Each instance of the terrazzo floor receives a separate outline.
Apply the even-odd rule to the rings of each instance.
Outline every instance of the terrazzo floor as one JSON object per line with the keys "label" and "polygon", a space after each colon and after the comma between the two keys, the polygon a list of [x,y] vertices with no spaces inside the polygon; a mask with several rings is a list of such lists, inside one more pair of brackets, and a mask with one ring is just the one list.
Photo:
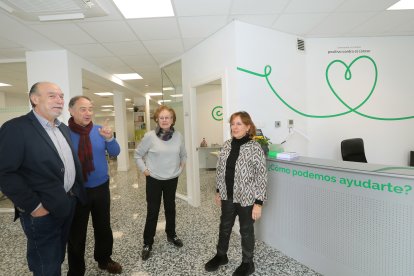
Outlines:
{"label": "terrazzo floor", "polygon": [[[139,276],[168,275],[231,275],[241,262],[240,236],[232,233],[228,255],[230,262],[215,272],[208,272],[204,271],[204,263],[214,256],[217,239],[220,211],[214,204],[213,199],[215,191],[214,183],[215,171],[200,171],[201,199],[201,207],[195,208],[189,205],[183,200],[177,198],[177,234],[183,241],[185,247],[177,248],[167,242],[164,230],[165,223],[162,207],[160,213],[159,222],[151,256],[147,261],[141,261],[142,236],[146,213],[145,190],[145,179],[136,170],[131,162],[131,169],[127,172],[117,172],[115,167],[116,161],[110,161],[112,208],[111,212],[114,240],[113,259],[121,263],[123,267],[123,275]],[[18,221],[12,223],[13,213],[7,211],[12,207],[8,200],[0,200],[0,275],[17,276],[32,275],[28,270],[25,255],[26,240]],[[255,254],[255,260],[256,272],[252,275],[274,275],[321,276],[319,274],[260,241],[256,241]],[[93,258],[93,231],[90,223],[89,228],[86,255],[87,275],[111,275],[99,269]],[[62,275],[66,275],[67,265],[66,260],[62,266]],[[185,185],[184,181],[180,181],[180,185]]]}

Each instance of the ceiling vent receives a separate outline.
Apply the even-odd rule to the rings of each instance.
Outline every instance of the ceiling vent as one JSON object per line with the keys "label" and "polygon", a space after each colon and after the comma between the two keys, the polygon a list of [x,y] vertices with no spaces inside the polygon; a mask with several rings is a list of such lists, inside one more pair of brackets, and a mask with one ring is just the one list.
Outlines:
{"label": "ceiling vent", "polygon": [[58,0],[60,1],[52,0],[0,0],[0,7],[10,13],[26,21],[48,21],[69,20],[80,19],[104,16],[108,14],[99,4],[97,0]]}
{"label": "ceiling vent", "polygon": [[305,51],[305,41],[303,39],[299,39],[298,37],[297,42],[297,50],[301,51]]}

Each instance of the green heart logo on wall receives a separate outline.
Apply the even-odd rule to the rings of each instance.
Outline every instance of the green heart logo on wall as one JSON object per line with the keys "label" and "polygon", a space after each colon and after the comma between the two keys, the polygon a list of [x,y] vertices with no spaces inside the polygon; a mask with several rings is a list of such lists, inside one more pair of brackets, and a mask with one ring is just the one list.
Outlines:
{"label": "green heart logo on wall", "polygon": [[[353,112],[363,116],[365,115],[359,112],[358,113],[358,109],[366,103],[372,95],[375,89],[377,82],[378,72],[377,67],[373,59],[367,56],[361,56],[356,58],[348,65],[344,61],[340,60],[335,60],[329,63],[326,69],[325,75],[327,83],[332,93],[335,97],[342,105],[346,107],[347,111],[342,113],[334,114],[338,116],[347,114]],[[351,107],[349,103],[353,98],[357,98],[357,96],[365,96],[360,91],[356,91],[355,85],[353,85],[351,89],[349,89],[343,93],[344,96],[348,95],[352,92],[354,94],[349,96],[348,102],[338,95],[336,91],[333,87],[333,85],[331,81],[329,72],[332,71],[335,73],[338,71],[341,72],[341,64],[345,70],[343,75],[340,74],[332,74],[333,76],[337,76],[337,78],[333,77],[334,79],[334,83],[338,83],[341,79],[346,82],[351,81],[353,76],[351,68],[356,62],[362,60],[366,60],[370,63],[368,65],[372,64],[374,71],[374,79],[371,87],[369,87],[369,94],[358,103],[354,104],[355,107]],[[335,65],[339,65],[337,70],[330,69]],[[371,68],[362,68],[362,70],[368,70]],[[359,93],[362,95],[354,95]],[[365,76],[368,74],[364,74]],[[366,89],[365,87],[362,89]]]}
{"label": "green heart logo on wall", "polygon": [[[364,113],[358,110],[365,104],[366,104],[373,94],[377,83],[378,71],[377,66],[375,62],[371,57],[367,56],[359,56],[352,61],[349,65],[345,62],[341,60],[334,60],[328,64],[325,73],[326,81],[328,85],[330,90],[335,97],[347,110],[343,112],[325,115],[321,115],[311,114],[305,113],[295,108],[283,99],[270,83],[269,79],[272,69],[270,65],[266,65],[264,69],[264,74],[254,72],[237,66],[237,70],[256,76],[260,77],[264,77],[271,90],[278,99],[287,107],[293,111],[303,116],[311,118],[329,118],[341,116],[345,115],[352,112],[366,118],[377,120],[389,120],[387,121],[402,120],[413,119],[414,116],[396,117],[384,117],[372,116],[368,114]],[[344,78],[347,82],[352,79],[352,73],[351,68],[356,62],[361,60],[366,60],[372,64],[374,69],[374,78],[372,86],[367,96],[363,98],[361,102],[354,104],[354,107],[347,103],[344,99],[346,97],[341,97],[332,85],[332,81],[329,76],[329,72],[333,65],[342,65],[345,69]]]}

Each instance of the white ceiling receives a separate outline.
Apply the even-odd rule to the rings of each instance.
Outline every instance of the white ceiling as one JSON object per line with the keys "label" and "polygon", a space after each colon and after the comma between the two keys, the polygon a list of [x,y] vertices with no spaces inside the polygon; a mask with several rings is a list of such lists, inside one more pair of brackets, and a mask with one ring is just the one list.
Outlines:
{"label": "white ceiling", "polygon": [[[108,15],[80,20],[44,22],[24,20],[0,8],[0,74],[0,82],[11,83],[12,87],[0,87],[0,91],[8,93],[21,93],[27,91],[25,64],[9,63],[13,61],[24,61],[26,51],[66,49],[100,67],[112,74],[137,72],[144,79],[127,81],[128,85],[134,89],[130,95],[161,90],[161,79],[160,66],[177,59],[184,53],[235,19],[248,23],[296,35],[301,38],[326,37],[389,36],[414,36],[414,11],[385,11],[397,0],[239,0],[171,0],[176,16],[167,18],[125,19],[111,0],[6,0],[12,3],[24,2],[34,5],[38,3],[60,4],[66,2],[72,5],[84,1],[91,1],[106,11]],[[99,90],[105,90],[114,85],[91,74],[84,74],[83,84],[86,95]]]}

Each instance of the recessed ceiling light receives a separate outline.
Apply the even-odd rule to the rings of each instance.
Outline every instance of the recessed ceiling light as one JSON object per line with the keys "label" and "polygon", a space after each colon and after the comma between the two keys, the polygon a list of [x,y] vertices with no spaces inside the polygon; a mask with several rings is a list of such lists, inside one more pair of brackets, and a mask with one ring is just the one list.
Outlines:
{"label": "recessed ceiling light", "polygon": [[68,14],[58,14],[46,15],[42,15],[38,16],[40,22],[41,21],[56,21],[67,20],[84,19],[85,17],[86,16],[82,13],[70,13]]}
{"label": "recessed ceiling light", "polygon": [[131,0],[114,0],[114,2],[125,18],[140,18],[163,17],[169,17],[174,16],[174,12],[170,0],[149,0],[145,1]]}
{"label": "recessed ceiling light", "polygon": [[161,104],[167,102],[171,102],[171,100],[160,100],[159,99],[158,104]]}
{"label": "recessed ceiling light", "polygon": [[152,96],[160,96],[164,95],[160,92],[151,92],[149,93],[145,93],[145,95]]}
{"label": "recessed ceiling light", "polygon": [[170,97],[183,97],[183,94],[172,94],[174,95],[170,95]]}
{"label": "recessed ceiling light", "polygon": [[122,80],[129,80],[138,79],[142,79],[142,78],[139,74],[135,73],[129,73],[125,74],[113,74],[117,77]]}
{"label": "recessed ceiling light", "polygon": [[101,109],[101,111],[107,112],[111,112],[114,110],[110,109]]}
{"label": "recessed ceiling light", "polygon": [[126,101],[128,102],[132,100],[129,98],[125,98],[125,102]]}
{"label": "recessed ceiling light", "polygon": [[112,108],[115,106],[111,105],[101,105],[101,107],[106,108]]}
{"label": "recessed ceiling light", "polygon": [[163,90],[166,91],[170,91],[175,89],[172,87],[164,87]]}
{"label": "recessed ceiling light", "polygon": [[110,96],[115,95],[111,92],[97,92],[93,94],[104,97],[105,96]]}
{"label": "recessed ceiling light", "polygon": [[147,87],[151,86],[148,84],[143,85],[146,87]]}
{"label": "recessed ceiling light", "polygon": [[4,87],[5,86],[12,86],[10,84],[2,83],[0,83],[0,86]]}
{"label": "recessed ceiling light", "polygon": [[401,0],[396,3],[388,8],[387,10],[405,10],[414,9],[414,1],[412,0]]}

